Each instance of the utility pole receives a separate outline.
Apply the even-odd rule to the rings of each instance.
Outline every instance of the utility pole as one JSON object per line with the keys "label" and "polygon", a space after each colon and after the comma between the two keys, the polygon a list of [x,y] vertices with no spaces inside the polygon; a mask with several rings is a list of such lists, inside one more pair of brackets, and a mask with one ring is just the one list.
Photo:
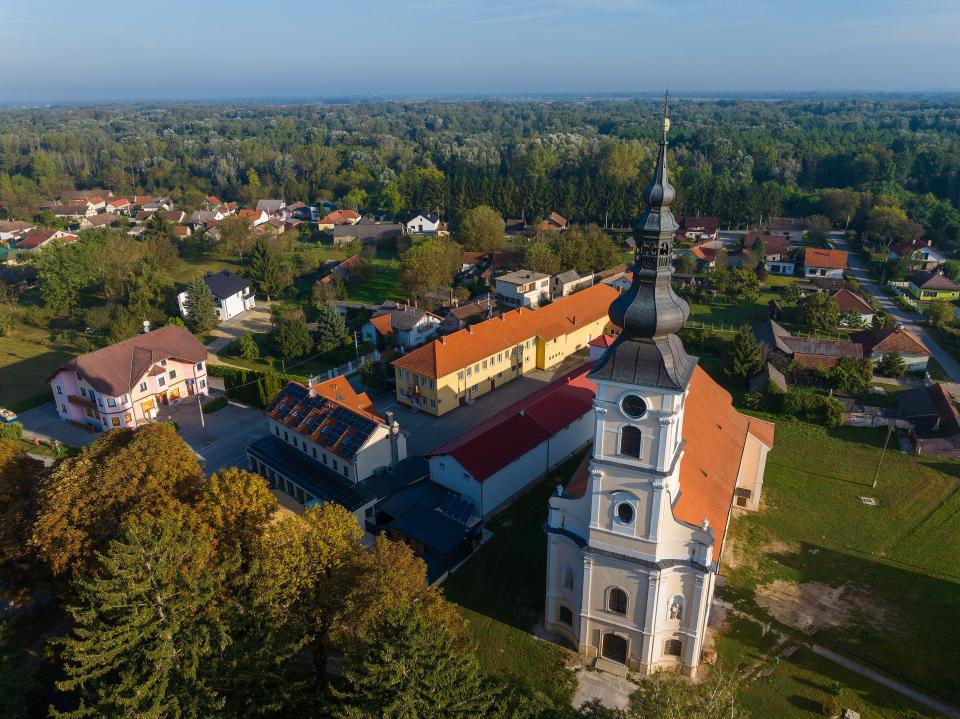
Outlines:
{"label": "utility pole", "polygon": [[888,423],[888,430],[884,444],[881,452],[875,472],[872,484],[872,488],[876,488],[877,484],[880,467],[891,435],[895,425],[895,420],[889,418]]}
{"label": "utility pole", "polygon": [[354,329],[353,336],[356,353],[357,361],[357,365],[359,368],[360,363],[359,344],[357,331]]}

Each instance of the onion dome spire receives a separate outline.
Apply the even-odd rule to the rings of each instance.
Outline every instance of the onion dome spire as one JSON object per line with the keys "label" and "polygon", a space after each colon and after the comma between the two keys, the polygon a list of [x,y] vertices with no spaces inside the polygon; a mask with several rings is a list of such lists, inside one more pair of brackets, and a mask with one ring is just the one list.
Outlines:
{"label": "onion dome spire", "polygon": [[660,140],[654,177],[642,194],[646,209],[634,228],[637,247],[631,286],[612,302],[608,317],[623,330],[618,339],[608,350],[591,373],[592,377],[634,384],[681,390],[688,385],[697,359],[688,356],[676,334],[683,326],[689,314],[688,304],[674,292],[671,285],[673,243],[679,227],[668,206],[675,198],[675,191],[669,180],[667,161],[667,136],[670,126],[668,115],[668,95],[665,96]]}

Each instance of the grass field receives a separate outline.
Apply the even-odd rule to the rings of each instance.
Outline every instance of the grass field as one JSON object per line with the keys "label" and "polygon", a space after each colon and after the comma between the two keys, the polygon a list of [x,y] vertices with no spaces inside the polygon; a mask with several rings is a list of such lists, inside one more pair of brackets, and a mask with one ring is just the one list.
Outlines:
{"label": "grass field", "polygon": [[934,713],[875,683],[831,663],[801,646],[790,657],[777,664],[773,661],[790,643],[782,645],[774,632],[763,635],[760,624],[743,618],[731,620],[717,643],[718,656],[725,665],[732,667],[757,667],[755,675],[743,684],[740,694],[741,705],[754,717],[776,717],[780,719],[808,719],[813,716],[822,716],[821,708],[839,684],[839,695],[842,705],[873,719],[893,719],[916,716],[935,717]]}
{"label": "grass field", "polygon": [[[547,516],[547,500],[559,482],[566,482],[582,459],[584,453],[579,453],[553,471],[542,481],[489,523],[493,536],[460,570],[445,581],[443,587],[446,596],[457,604],[470,623],[470,628],[482,665],[488,672],[505,675],[531,690],[541,692],[557,707],[570,705],[574,688],[574,676],[564,668],[577,658],[575,654],[556,645],[536,638],[531,634],[543,611],[546,570],[546,536],[542,528]],[[504,594],[504,587],[510,587],[509,597]]]}
{"label": "grass field", "polygon": [[[837,591],[846,620],[833,625],[827,620],[816,634],[816,642],[956,704],[960,704],[960,675],[952,669],[960,662],[960,462],[886,452],[875,489],[870,486],[885,434],[881,429],[842,428],[833,430],[787,421],[778,423],[776,446],[767,459],[762,512],[736,517],[731,530],[732,545],[725,550],[723,572],[729,579],[721,594],[755,616],[792,623],[772,607],[762,608],[757,599],[777,580],[800,588],[815,582]],[[864,506],[860,496],[876,498],[878,506]]]}
{"label": "grass field", "polygon": [[[402,292],[399,282],[399,261],[395,259],[391,253],[385,250],[378,250],[372,260],[373,273],[370,279],[362,283],[348,283],[346,300],[367,303],[378,303],[390,299],[402,299]],[[321,263],[330,260],[344,260],[350,255],[346,248],[336,248],[326,245],[315,245],[302,251],[315,253]],[[322,276],[323,272],[317,271],[297,278],[294,285],[301,296],[308,297],[313,284]]]}
{"label": "grass field", "polygon": [[8,335],[0,338],[0,405],[15,411],[22,411],[51,400],[48,379],[61,365],[74,355],[49,341],[49,332],[18,323]]}

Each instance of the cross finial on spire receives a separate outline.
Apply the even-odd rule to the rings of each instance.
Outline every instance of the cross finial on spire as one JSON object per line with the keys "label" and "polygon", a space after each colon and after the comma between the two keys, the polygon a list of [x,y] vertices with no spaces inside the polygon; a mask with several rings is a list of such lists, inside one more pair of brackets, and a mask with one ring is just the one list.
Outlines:
{"label": "cross finial on spire", "polygon": [[670,121],[668,115],[668,104],[669,94],[668,90],[665,90],[662,127],[663,139],[665,143],[667,134],[670,128]]}

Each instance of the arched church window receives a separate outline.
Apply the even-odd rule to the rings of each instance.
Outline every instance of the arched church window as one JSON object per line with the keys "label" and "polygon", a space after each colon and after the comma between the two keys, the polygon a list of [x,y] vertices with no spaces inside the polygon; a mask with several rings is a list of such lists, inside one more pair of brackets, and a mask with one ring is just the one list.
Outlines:
{"label": "arched church window", "polygon": [[623,589],[616,587],[610,589],[608,596],[608,609],[613,612],[625,615],[627,612],[628,600],[626,592]]}
{"label": "arched church window", "polygon": [[558,612],[559,621],[564,624],[572,628],[573,622],[573,614],[570,608],[560,605]]}
{"label": "arched church window", "polygon": [[630,425],[626,425],[621,429],[619,454],[622,455],[637,458],[641,457],[641,440],[642,434],[639,428]]}
{"label": "arched church window", "polygon": [[664,647],[664,654],[668,656],[673,656],[680,657],[682,652],[682,641],[675,639],[666,640]]}
{"label": "arched church window", "polygon": [[572,568],[566,567],[564,571],[562,588],[569,590],[573,590],[574,586],[574,576]]}

